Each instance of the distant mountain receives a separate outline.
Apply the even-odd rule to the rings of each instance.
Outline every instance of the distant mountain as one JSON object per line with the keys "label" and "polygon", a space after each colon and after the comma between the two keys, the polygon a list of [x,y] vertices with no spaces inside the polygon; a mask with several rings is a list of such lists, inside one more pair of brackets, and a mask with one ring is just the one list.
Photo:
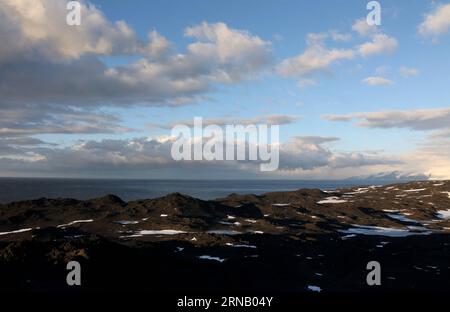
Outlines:
{"label": "distant mountain", "polygon": [[421,173],[413,172],[406,172],[394,171],[392,172],[383,172],[371,175],[363,176],[357,176],[346,179],[349,180],[360,180],[375,181],[379,180],[388,181],[399,181],[403,182],[412,181],[421,181],[430,179],[430,175],[426,175]]}

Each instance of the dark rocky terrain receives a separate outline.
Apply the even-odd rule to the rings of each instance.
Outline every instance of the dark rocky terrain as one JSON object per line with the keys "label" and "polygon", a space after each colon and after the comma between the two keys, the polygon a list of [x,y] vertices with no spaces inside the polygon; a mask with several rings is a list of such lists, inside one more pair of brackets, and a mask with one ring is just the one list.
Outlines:
{"label": "dark rocky terrain", "polygon": [[[132,291],[165,293],[271,293],[286,294],[314,292],[359,292],[450,291],[450,182],[427,181],[385,186],[372,186],[323,192],[317,189],[302,189],[290,192],[267,193],[261,196],[232,194],[225,198],[206,201],[175,193],[160,198],[126,202],[113,195],[85,201],[73,199],[40,199],[0,205],[0,292],[61,292]],[[82,268],[82,286],[69,287],[66,283],[66,263],[72,260],[80,261]],[[366,264],[373,260],[380,262],[382,270],[382,286],[368,286]]]}

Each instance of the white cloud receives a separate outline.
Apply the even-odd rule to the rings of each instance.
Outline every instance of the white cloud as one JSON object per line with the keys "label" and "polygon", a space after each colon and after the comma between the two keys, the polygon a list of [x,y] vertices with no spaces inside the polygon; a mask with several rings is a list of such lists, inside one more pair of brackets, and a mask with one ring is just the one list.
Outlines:
{"label": "white cloud", "polygon": [[405,78],[415,77],[419,75],[420,73],[420,71],[416,68],[402,66],[399,70],[401,75]]}
{"label": "white cloud", "polygon": [[[80,58],[58,62],[56,58],[50,60],[39,58],[30,59],[17,53],[18,60],[9,60],[0,72],[0,80],[5,82],[0,86],[3,101],[22,103],[65,103],[76,106],[132,105],[139,103],[149,105],[176,105],[189,103],[211,91],[214,83],[232,83],[251,78],[255,76],[269,65],[272,56],[269,43],[244,31],[232,29],[222,23],[212,24],[204,23],[198,26],[186,29],[186,35],[199,40],[189,45],[185,54],[173,52],[169,41],[155,31],[149,32],[149,42],[143,43],[140,50],[135,53],[142,58],[132,63],[110,68],[89,52],[78,50],[77,55]],[[26,51],[32,52],[46,51],[46,46],[52,46],[47,40],[52,40],[59,44],[61,38],[53,37],[42,42],[38,39],[28,44]],[[8,38],[0,47],[14,45],[15,37]],[[133,41],[125,50],[133,50],[135,46]],[[87,28],[95,34],[101,30]],[[13,25],[22,26],[14,20],[10,20]],[[105,49],[104,53],[114,53]],[[58,33],[59,37],[68,34]],[[61,58],[67,55],[58,54]],[[48,5],[58,2],[51,1]]]}
{"label": "white cloud", "polygon": [[419,25],[418,30],[421,35],[426,36],[437,36],[445,34],[450,30],[450,4],[447,4],[439,6],[434,10],[426,15],[424,21]]}
{"label": "white cloud", "polygon": [[404,128],[412,130],[431,130],[446,129],[450,128],[450,108],[441,108],[439,109],[426,109],[420,110],[398,111],[371,112],[365,113],[355,113],[343,115],[330,115],[322,116],[326,119],[332,121],[350,121],[355,119],[360,121],[357,125],[370,128]]}
{"label": "white cloud", "polygon": [[373,34],[371,41],[362,44],[357,47],[358,51],[361,56],[365,57],[378,54],[385,53],[392,53],[398,48],[398,43],[396,39],[385,34],[379,33],[374,35]]}
{"label": "white cloud", "polygon": [[29,1],[4,0],[0,4],[0,36],[3,42],[0,48],[0,63],[19,58],[25,58],[29,59],[44,58],[50,61],[77,59],[86,54],[106,55],[119,54],[132,54],[137,52],[142,46],[133,30],[123,20],[113,23],[109,22],[101,12],[94,6],[81,1],[81,14],[83,18],[80,26],[73,27],[66,24],[65,17],[67,13],[66,1],[41,0]]}
{"label": "white cloud", "polygon": [[378,76],[373,76],[363,79],[362,82],[364,83],[371,86],[383,86],[392,85],[393,83],[392,81],[386,78]]}
{"label": "white cloud", "polygon": [[278,72],[284,76],[299,76],[299,77],[315,73],[316,72],[327,70],[329,66],[342,60],[352,59],[355,55],[353,49],[344,49],[328,48],[323,41],[328,35],[323,34],[309,34],[307,38],[307,47],[303,54],[283,60],[278,67]]}
{"label": "white cloud", "polygon": [[144,47],[145,53],[144,53],[148,58],[158,59],[166,55],[171,47],[171,43],[163,36],[158,33],[158,32],[154,30],[148,33],[148,35],[149,43]]}
{"label": "white cloud", "polygon": [[321,72],[328,71],[331,66],[344,60],[349,60],[358,57],[368,57],[374,55],[385,53],[392,53],[398,48],[398,41],[394,38],[380,32],[377,26],[369,26],[365,19],[358,19],[352,26],[353,30],[364,37],[369,37],[370,41],[348,48],[336,48],[328,47],[325,42],[328,38],[334,41],[349,42],[352,38],[351,34],[343,34],[336,31],[332,31],[319,33],[309,33],[306,38],[307,47],[302,54],[285,59],[278,65],[277,70],[280,75],[287,77],[301,77],[310,76],[316,73]]}
{"label": "white cloud", "polygon": [[[432,131],[418,146],[415,150],[395,156],[401,163],[395,165],[397,170],[408,172],[414,167],[414,171],[429,175],[435,178],[446,179],[450,179],[450,108],[440,108],[438,109],[432,109],[397,111],[372,112],[364,113],[354,113],[343,115],[333,115],[323,116],[323,118],[334,121],[348,122],[354,120],[358,121],[357,125],[369,128],[394,129],[406,129],[418,131]],[[392,171],[393,167],[388,167],[383,170]]]}
{"label": "white cloud", "polygon": [[330,32],[330,38],[331,36],[332,40],[337,41],[347,42],[351,40],[352,39],[352,35],[348,33],[341,33],[335,30]]}
{"label": "white cloud", "polygon": [[369,25],[366,20],[366,18],[362,18],[355,21],[352,26],[352,29],[360,35],[363,36],[367,36],[375,33],[379,30],[378,29],[376,25]]}
{"label": "white cloud", "polygon": [[[47,146],[26,146],[27,142],[22,146],[16,147],[11,144],[16,142],[0,142],[0,172],[13,172],[17,175],[25,174],[29,176],[57,176],[136,177],[146,177],[150,174],[162,173],[164,177],[183,177],[190,178],[202,176],[209,177],[223,177],[231,175],[235,177],[240,177],[244,174],[248,177],[259,173],[259,162],[241,161],[218,161],[214,162],[204,161],[174,161],[171,156],[171,146],[175,138],[171,137],[151,138],[142,137],[130,139],[91,141],[82,141],[70,146],[55,148]],[[343,168],[363,168],[380,165],[392,165],[399,164],[398,160],[382,156],[356,152],[350,153],[335,152],[325,145],[339,140],[334,137],[296,137],[280,145],[280,170],[269,174],[282,177],[287,175],[296,174],[300,176],[326,168],[330,170],[339,170]]]}
{"label": "white cloud", "polygon": [[211,24],[204,22],[202,24],[192,27],[188,27],[185,31],[185,35],[197,39],[198,41],[189,45],[188,50],[194,55],[201,58],[206,61],[234,66],[238,67],[245,72],[252,71],[267,63],[270,58],[269,50],[271,43],[260,38],[252,35],[246,31],[238,30],[229,28],[226,24],[222,23]]}
{"label": "white cloud", "polygon": [[[193,41],[186,47],[186,52],[178,53],[170,42],[155,30],[149,31],[147,40],[140,40],[132,28],[123,21],[111,22],[97,8],[85,1],[81,1],[82,19],[80,26],[68,26],[65,21],[67,1],[42,0],[28,1],[5,0],[0,2],[0,63],[1,67],[0,74],[0,110],[4,117],[18,115],[15,124],[9,118],[1,125],[1,132],[5,134],[65,133],[110,132],[121,131],[117,121],[94,120],[86,121],[87,116],[104,115],[97,110],[106,106],[162,105],[173,106],[185,105],[205,98],[219,84],[230,84],[253,78],[266,69],[272,60],[271,43],[242,30],[233,29],[222,23],[210,24],[205,22],[200,25],[187,28],[184,34]],[[104,63],[101,56],[130,56],[134,60],[127,64],[111,67]],[[78,116],[72,122],[66,117],[76,111]],[[29,115],[25,112],[31,108],[42,113]]]}

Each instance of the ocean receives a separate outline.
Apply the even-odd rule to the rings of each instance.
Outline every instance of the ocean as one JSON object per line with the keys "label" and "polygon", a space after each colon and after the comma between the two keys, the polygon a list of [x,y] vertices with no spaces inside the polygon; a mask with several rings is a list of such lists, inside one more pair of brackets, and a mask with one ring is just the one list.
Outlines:
{"label": "ocean", "polygon": [[336,180],[323,181],[313,180],[155,180],[103,179],[70,179],[48,178],[0,178],[0,203],[40,198],[44,197],[49,198],[66,198],[87,199],[99,197],[109,194],[114,194],[126,201],[159,197],[173,192],[177,192],[203,199],[212,199],[226,196],[231,193],[248,194],[260,194],[275,191],[288,191],[303,188],[317,188],[325,190],[361,185],[376,185],[394,183],[399,181]]}

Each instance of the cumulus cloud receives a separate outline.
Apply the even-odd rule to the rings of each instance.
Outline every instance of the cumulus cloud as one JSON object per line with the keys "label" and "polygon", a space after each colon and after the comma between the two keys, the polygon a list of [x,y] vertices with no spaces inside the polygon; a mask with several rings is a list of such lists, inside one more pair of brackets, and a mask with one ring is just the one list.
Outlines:
{"label": "cumulus cloud", "polygon": [[422,131],[427,130],[431,130],[446,129],[450,127],[450,108],[442,108],[438,109],[428,109],[420,110],[398,111],[373,112],[365,113],[355,113],[343,115],[330,115],[322,116],[326,119],[332,121],[346,121],[359,120],[358,125],[361,126],[371,128],[403,128]]}
{"label": "cumulus cloud", "polygon": [[0,37],[5,39],[0,48],[0,63],[9,62],[16,59],[29,59],[44,58],[51,61],[77,59],[86,54],[106,55],[117,54],[134,54],[143,46],[132,29],[123,21],[113,23],[109,22],[101,12],[92,5],[81,1],[81,14],[83,18],[81,26],[73,27],[67,25],[65,18],[67,14],[66,1],[39,0],[33,1],[25,1],[5,0],[0,3]]}
{"label": "cumulus cloud", "polygon": [[450,28],[450,4],[442,4],[444,5],[439,5],[436,9],[429,13],[425,15],[424,21],[419,25],[418,30],[421,35],[426,36],[438,36],[443,35],[449,32]]}
{"label": "cumulus cloud", "polygon": [[206,63],[221,65],[220,74],[216,72],[216,78],[225,81],[231,81],[242,78],[242,74],[254,73],[270,62],[271,57],[270,52],[270,43],[250,34],[246,31],[231,29],[224,23],[211,24],[204,22],[201,25],[185,28],[185,36],[197,39],[198,41],[189,45],[188,50],[192,55]]}
{"label": "cumulus cloud", "polygon": [[[326,45],[326,39],[336,42],[347,42],[352,39],[352,35],[340,33],[336,31],[332,31],[319,33],[309,33],[306,38],[306,48],[303,53],[296,56],[284,59],[277,67],[277,70],[280,75],[287,77],[300,77],[304,79],[305,76],[310,76],[319,72],[329,71],[331,66],[335,64],[339,64],[341,61],[353,59],[357,57],[368,57],[374,55],[386,53],[392,53],[398,48],[398,40],[381,32],[377,26],[371,26],[367,24],[366,19],[359,19],[352,25],[352,29],[361,36],[367,41],[349,48],[334,48]],[[301,88],[305,85],[300,81]]]}
{"label": "cumulus cloud", "polygon": [[362,82],[370,86],[383,86],[392,85],[393,83],[392,81],[386,78],[378,76],[371,76],[362,80]]}
{"label": "cumulus cloud", "polygon": [[[88,53],[83,53],[76,59],[65,62],[57,62],[53,60],[33,59],[12,60],[3,65],[0,75],[0,79],[6,82],[1,85],[0,90],[3,97],[2,101],[70,103],[72,105],[118,105],[142,103],[153,105],[173,105],[173,103],[180,103],[180,99],[193,99],[210,91],[215,83],[231,83],[250,78],[269,64],[271,56],[270,44],[245,32],[228,28],[224,23],[212,24],[203,23],[199,29],[214,32],[214,36],[200,36],[199,30],[188,29],[186,33],[190,36],[202,40],[189,44],[187,54],[173,53],[168,55],[169,43],[154,31],[150,33],[150,41],[146,44],[142,59],[130,64],[109,68],[101,61]],[[40,44],[31,45],[28,49],[35,51],[40,49]],[[23,85],[28,86],[24,93]],[[1,46],[9,46],[7,42]],[[48,79],[41,79],[44,75]]]}
{"label": "cumulus cloud", "polygon": [[352,39],[352,35],[348,33],[342,33],[338,31],[334,30],[330,32],[330,38],[331,36],[332,40],[337,41],[347,42],[351,40]]}
{"label": "cumulus cloud", "polygon": [[148,43],[144,48],[144,55],[151,59],[155,59],[157,60],[167,55],[172,47],[170,42],[163,36],[156,31],[154,30],[148,33]]}
{"label": "cumulus cloud", "polygon": [[367,57],[373,55],[384,53],[393,53],[397,49],[398,45],[398,41],[394,38],[387,35],[381,32],[377,25],[369,25],[364,17],[355,21],[351,28],[362,37],[369,37],[370,41],[364,43],[357,46],[356,49],[359,55],[363,57]]}
{"label": "cumulus cloud", "polygon": [[358,51],[361,56],[366,57],[372,55],[384,53],[393,53],[397,49],[398,43],[396,39],[385,34],[379,33],[381,34],[376,34],[372,37],[371,41],[362,44],[358,46]]}
{"label": "cumulus cloud", "polygon": [[[105,133],[128,130],[120,125],[120,121],[101,112],[102,107],[143,105],[162,106],[175,106],[186,105],[205,98],[220,84],[230,84],[255,77],[272,62],[271,43],[251,34],[244,30],[233,29],[222,23],[210,24],[206,22],[196,26],[185,28],[184,35],[192,40],[183,53],[177,52],[169,40],[155,30],[149,31],[146,40],[141,40],[130,26],[123,21],[112,22],[97,8],[85,1],[80,1],[82,21],[80,26],[68,26],[65,21],[67,1],[37,0],[33,2],[7,0],[0,2],[0,78],[0,109],[2,122],[0,132],[6,135],[18,135],[44,133]],[[130,56],[130,63],[116,66],[109,66],[102,60],[103,56]]]}
{"label": "cumulus cloud", "polygon": [[376,25],[369,25],[367,22],[366,18],[360,18],[353,23],[352,28],[355,32],[362,36],[366,36],[377,33],[378,31],[378,26]]}
{"label": "cumulus cloud", "polygon": [[329,48],[325,45],[324,40],[329,35],[323,34],[309,34],[307,38],[307,48],[303,53],[297,56],[283,60],[278,67],[278,72],[282,75],[287,77],[290,76],[303,76],[326,70],[327,70],[329,66],[342,60],[352,59],[355,55],[353,49],[345,49]]}

